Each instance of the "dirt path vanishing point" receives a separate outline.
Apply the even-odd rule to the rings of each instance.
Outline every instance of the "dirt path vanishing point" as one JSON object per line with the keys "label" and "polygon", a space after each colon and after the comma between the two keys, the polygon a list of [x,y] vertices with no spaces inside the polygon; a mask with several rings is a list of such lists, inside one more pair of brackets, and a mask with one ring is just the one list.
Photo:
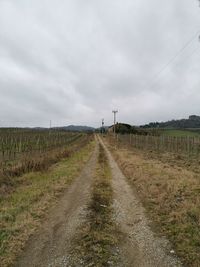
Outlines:
{"label": "dirt path vanishing point", "polygon": [[98,151],[98,147],[97,144],[95,150],[91,158],[85,167],[80,177],[77,178],[68,190],[64,194],[57,205],[52,210],[39,230],[30,239],[24,251],[17,261],[14,266],[19,267],[53,267],[64,266],[68,267],[68,253],[71,241],[78,226],[82,223],[82,219],[84,219],[87,205],[90,198],[90,188],[96,166]]}
{"label": "dirt path vanishing point", "polygon": [[104,144],[100,138],[100,141],[103,145],[108,157],[112,172],[113,179],[112,181],[114,193],[114,206],[116,214],[116,218],[115,219],[121,230],[125,235],[123,242],[120,249],[123,265],[123,267],[178,267],[182,266],[179,260],[170,254],[170,245],[168,241],[163,238],[156,237],[152,231],[149,226],[149,222],[145,215],[144,209],[141,204],[135,196],[134,192],[130,186],[127,182],[125,177],[122,173],[105,144]]}

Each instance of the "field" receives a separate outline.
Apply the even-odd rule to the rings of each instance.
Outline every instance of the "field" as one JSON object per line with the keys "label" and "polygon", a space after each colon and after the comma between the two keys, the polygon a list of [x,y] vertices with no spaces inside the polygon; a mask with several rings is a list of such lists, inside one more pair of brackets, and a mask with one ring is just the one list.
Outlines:
{"label": "field", "polygon": [[72,133],[52,131],[10,130],[0,130],[1,145],[0,172],[0,259],[2,266],[9,266],[15,256],[21,249],[25,242],[37,227],[49,208],[66,188],[70,185],[75,177],[80,173],[83,166],[88,159],[93,148],[93,136],[86,134]]}
{"label": "field", "polygon": [[65,151],[67,146],[68,146],[80,138],[83,139],[84,137],[82,134],[62,132],[63,131],[33,130],[9,129],[0,129],[0,170],[3,175],[15,176],[28,171],[31,170],[43,168],[47,161],[46,159],[50,156],[50,152],[58,155]]}
{"label": "field", "polygon": [[167,136],[182,137],[199,137],[200,135],[200,133],[196,130],[197,131],[193,130],[172,130],[168,129],[170,130],[164,129],[166,130],[160,130],[159,133],[160,131],[160,135]]}
{"label": "field", "polygon": [[119,143],[123,143],[128,144],[136,148],[141,149],[147,151],[153,151],[159,153],[167,152],[179,154],[177,155],[186,155],[191,158],[198,159],[200,155],[200,135],[194,136],[185,136],[163,135],[159,136],[149,135],[140,135],[128,134],[130,135],[124,134],[126,135],[117,135],[117,139]]}
{"label": "field", "polygon": [[167,236],[173,245],[173,249],[182,259],[186,266],[200,266],[200,248],[199,244],[200,238],[199,224],[200,220],[200,197],[199,193],[200,187],[199,147],[199,137],[166,137],[165,142],[159,143],[163,141],[162,137],[121,136],[115,139],[111,136],[106,138],[119,165],[128,179],[129,183],[137,192],[138,196],[146,209],[148,214],[152,221],[152,226],[159,235]]}
{"label": "field", "polygon": [[7,130],[3,129],[1,133],[2,147],[1,151],[0,200],[0,260],[2,267],[17,266],[23,267],[32,266],[90,266],[99,267],[132,266],[193,267],[200,266],[200,248],[199,244],[200,236],[199,226],[200,218],[200,195],[199,137],[165,136],[115,135],[92,135],[84,133],[70,133],[62,131],[55,131]]}

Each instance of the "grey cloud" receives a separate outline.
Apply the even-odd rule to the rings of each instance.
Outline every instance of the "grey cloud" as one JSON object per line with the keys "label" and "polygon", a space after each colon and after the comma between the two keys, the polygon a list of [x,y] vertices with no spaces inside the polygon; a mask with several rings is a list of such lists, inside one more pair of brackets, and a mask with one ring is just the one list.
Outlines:
{"label": "grey cloud", "polygon": [[112,0],[108,1],[86,0],[34,1],[18,0],[0,0],[0,124],[18,126],[48,126],[49,120],[53,121],[54,125],[62,125],[71,123],[98,126],[103,116],[107,125],[112,123],[112,108],[119,108],[118,120],[134,124],[141,124],[149,121],[162,120],[187,116],[193,113],[199,114],[198,104],[200,99],[199,86],[199,73],[200,61],[199,45],[197,37],[158,77],[155,76],[163,67],[199,29],[200,21],[200,11],[197,1],[179,0],[162,1],[156,0]]}

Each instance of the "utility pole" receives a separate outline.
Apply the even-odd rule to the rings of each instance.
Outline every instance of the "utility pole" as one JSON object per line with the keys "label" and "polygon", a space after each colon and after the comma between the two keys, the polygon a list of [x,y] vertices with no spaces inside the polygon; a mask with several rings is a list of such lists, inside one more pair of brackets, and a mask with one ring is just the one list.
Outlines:
{"label": "utility pole", "polygon": [[104,127],[104,119],[102,119],[102,130],[101,131],[103,135]]}
{"label": "utility pole", "polygon": [[52,121],[50,119],[49,132],[49,136],[50,134],[52,125]]}
{"label": "utility pole", "polygon": [[116,137],[116,115],[118,112],[118,110],[113,110],[112,112],[114,115],[114,137]]}

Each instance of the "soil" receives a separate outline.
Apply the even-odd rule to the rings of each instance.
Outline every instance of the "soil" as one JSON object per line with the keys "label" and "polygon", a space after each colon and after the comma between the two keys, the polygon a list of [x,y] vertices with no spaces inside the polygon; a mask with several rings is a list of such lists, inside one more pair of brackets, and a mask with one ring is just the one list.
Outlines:
{"label": "soil", "polygon": [[[91,192],[91,186],[94,175],[98,153],[98,144],[91,158],[85,167],[80,177],[77,178],[71,186],[65,193],[58,203],[51,211],[40,229],[31,237],[22,253],[14,266],[19,267],[43,266],[54,267],[60,266],[70,267],[70,252],[73,248],[73,240],[77,229],[83,224],[87,214],[87,206],[90,200]],[[109,162],[112,172],[112,185],[114,192],[114,196],[113,205],[115,213],[113,220],[116,222],[123,234],[123,239],[119,246],[120,261],[118,267],[178,267],[182,266],[180,261],[176,257],[171,249],[169,242],[164,238],[157,237],[150,228],[150,223],[145,214],[145,210],[119,168],[105,144],[99,139],[103,145],[108,156]]]}

